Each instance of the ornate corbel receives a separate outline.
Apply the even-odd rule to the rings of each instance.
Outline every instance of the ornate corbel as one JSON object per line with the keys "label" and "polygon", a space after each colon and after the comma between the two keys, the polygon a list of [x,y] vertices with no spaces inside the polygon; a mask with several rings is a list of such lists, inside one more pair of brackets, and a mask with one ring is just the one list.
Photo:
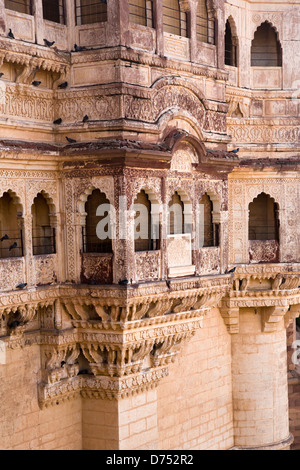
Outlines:
{"label": "ornate corbel", "polygon": [[239,307],[234,307],[228,306],[225,304],[220,308],[220,312],[221,314],[228,331],[231,334],[237,334],[239,331]]}
{"label": "ornate corbel", "polygon": [[66,344],[68,345],[54,346],[44,346],[42,350],[42,362],[44,365],[42,372],[42,379],[45,384],[52,384],[57,383],[64,379],[71,379],[78,376],[79,370],[79,366],[77,362],[80,352],[80,347],[76,344]]}
{"label": "ornate corbel", "polygon": [[277,331],[278,325],[283,318],[284,318],[289,308],[288,306],[271,306],[269,307],[264,307],[261,309],[262,327],[262,331],[266,333],[271,333]]}

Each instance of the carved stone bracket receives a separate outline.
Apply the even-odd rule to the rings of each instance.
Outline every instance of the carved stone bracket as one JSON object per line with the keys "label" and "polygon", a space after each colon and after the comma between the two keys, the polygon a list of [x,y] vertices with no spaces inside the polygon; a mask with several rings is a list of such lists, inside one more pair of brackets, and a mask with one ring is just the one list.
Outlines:
{"label": "carved stone bracket", "polygon": [[270,307],[266,307],[262,308],[262,331],[265,332],[275,332],[277,329],[277,325],[283,318],[286,314],[288,310],[288,306],[283,307],[281,306],[274,306]]}
{"label": "carved stone bracket", "polygon": [[208,282],[200,287],[188,289],[179,289],[179,285],[175,282],[172,289],[168,289],[164,283],[161,284],[162,290],[154,292],[149,290],[146,295],[139,295],[134,291],[115,289],[95,289],[81,290],[81,295],[74,289],[63,289],[59,302],[63,311],[62,316],[67,319],[71,328],[54,336],[44,332],[41,339],[42,369],[42,381],[39,385],[39,399],[41,407],[56,403],[77,395],[99,398],[118,399],[156,386],[168,372],[167,366],[174,361],[184,342],[189,341],[192,337],[203,325],[203,320],[209,310],[217,306],[230,287],[228,275],[222,282]]}
{"label": "carved stone bracket", "polygon": [[284,317],[284,324],[286,328],[293,319],[299,316],[300,292],[300,277],[298,265],[290,265],[286,266],[277,264],[265,265],[252,265],[240,266],[236,268],[232,282],[232,289],[227,296],[223,298],[220,310],[225,323],[229,332],[233,334],[239,332],[239,317],[241,308],[254,308],[256,312],[261,313],[262,323],[262,331],[266,333],[276,331],[280,322]]}

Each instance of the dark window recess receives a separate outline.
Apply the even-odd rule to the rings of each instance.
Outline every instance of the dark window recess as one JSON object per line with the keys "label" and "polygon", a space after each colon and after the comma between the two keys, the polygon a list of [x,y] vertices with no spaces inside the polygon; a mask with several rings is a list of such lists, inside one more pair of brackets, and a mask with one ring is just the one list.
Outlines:
{"label": "dark window recess", "polygon": [[230,66],[237,67],[237,43],[236,38],[233,37],[232,30],[229,22],[228,20],[226,24],[225,41],[225,64]]}
{"label": "dark window recess", "polygon": [[5,8],[21,13],[32,15],[32,2],[29,0],[5,0]]}
{"label": "dark window recess", "polygon": [[7,258],[24,257],[23,231],[21,230],[14,230],[12,231],[8,230],[4,230],[0,232],[0,259]]}
{"label": "dark window recess", "polygon": [[196,21],[196,27],[197,39],[198,41],[214,45],[215,43],[215,21],[213,18],[209,18],[206,0],[199,0],[198,3]]}
{"label": "dark window recess", "polygon": [[279,208],[278,204],[273,201],[275,200],[265,193],[261,193],[258,197],[254,199],[252,203],[250,203],[249,208],[249,240],[274,240],[279,241]]}
{"label": "dark window recess", "polygon": [[76,24],[80,25],[105,22],[107,21],[107,0],[76,0],[75,7]]}
{"label": "dark window recess", "polygon": [[42,1],[43,9],[43,18],[46,20],[62,24],[65,24],[65,13],[64,0],[44,0]]}
{"label": "dark window recess", "polygon": [[33,231],[33,236],[32,240],[33,246],[33,255],[41,255],[56,254],[56,235],[55,228],[49,227],[43,227],[43,233],[41,236],[41,228],[37,231]]}
{"label": "dark window recess", "polygon": [[259,67],[282,67],[282,49],[276,30],[272,27],[270,23],[266,22],[259,27],[255,33],[254,38],[252,42],[251,53],[251,65]]}
{"label": "dark window recess", "polygon": [[[82,229],[82,233],[83,253],[112,253],[111,224],[108,214],[109,201],[107,200],[105,195],[96,188],[88,198],[85,205],[86,217],[86,224]],[[105,234],[101,234],[103,238],[106,233],[107,238],[103,239],[99,238],[97,234],[97,228],[98,224],[104,221],[105,223],[108,216],[108,221],[104,228],[105,230]],[[103,205],[104,205],[104,214],[100,216],[97,215],[97,209]]]}
{"label": "dark window recess", "polygon": [[178,0],[163,1],[163,27],[165,32],[183,37],[187,37],[187,14],[180,10],[180,4]]}
{"label": "dark window recess", "polygon": [[136,24],[144,26],[153,27],[153,4],[152,0],[149,1],[145,0],[129,0],[129,8],[130,22]]}

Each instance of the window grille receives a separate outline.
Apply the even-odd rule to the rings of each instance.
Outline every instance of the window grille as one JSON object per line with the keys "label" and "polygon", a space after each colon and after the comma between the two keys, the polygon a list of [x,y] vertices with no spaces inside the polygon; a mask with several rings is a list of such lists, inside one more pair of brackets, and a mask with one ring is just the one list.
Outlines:
{"label": "window grille", "polygon": [[42,1],[43,9],[43,18],[46,20],[51,21],[56,23],[65,24],[65,9],[64,0],[44,0]]}
{"label": "window grille", "polygon": [[152,0],[151,1],[143,0],[129,0],[129,6],[130,22],[136,24],[144,26],[153,27],[153,4]]}
{"label": "window grille", "polygon": [[233,37],[231,27],[229,22],[228,20],[226,24],[225,39],[225,64],[230,66],[237,67],[237,50],[236,39]]}
{"label": "window grille", "polygon": [[56,254],[56,233],[55,228],[50,228],[52,227],[48,226],[43,228],[43,234],[41,234],[41,228],[38,230],[33,230],[32,238],[33,250],[33,255],[41,255]]}
{"label": "window grille", "polygon": [[75,8],[76,24],[78,25],[82,25],[96,23],[107,22],[107,0],[76,0]]}
{"label": "window grille", "polygon": [[164,31],[168,33],[180,36],[187,37],[187,15],[185,12],[181,12],[180,5],[178,0],[164,0],[163,5],[163,23]]}
{"label": "window grille", "polygon": [[97,237],[96,233],[95,235],[87,234],[86,227],[82,227],[82,235],[83,253],[94,253],[105,254],[112,253],[112,244],[111,240],[101,240]]}
{"label": "window grille", "polygon": [[251,65],[260,67],[278,67],[282,66],[282,49],[275,30],[267,21],[258,28],[255,34],[254,38],[252,42],[251,53]]}
{"label": "window grille", "polygon": [[31,15],[33,14],[32,9],[32,1],[30,0],[5,0],[5,8],[21,13],[23,13]]}
{"label": "window grille", "polygon": [[7,258],[23,257],[24,255],[23,232],[21,228],[20,230],[6,231],[0,231],[0,259]]}
{"label": "window grille", "polygon": [[206,0],[199,0],[198,5],[196,19],[196,25],[197,39],[198,41],[210,44],[215,44],[215,23],[214,19],[210,19],[208,13]]}
{"label": "window grille", "polygon": [[[109,202],[106,198],[105,194],[100,192],[101,191],[96,188],[88,198],[85,205],[86,219],[85,225],[82,229],[82,235],[83,253],[112,253],[111,222],[109,212]],[[99,238],[97,234],[97,230],[98,224],[104,220],[108,215],[108,224],[105,228],[105,234],[102,234],[104,239]],[[99,216],[97,215],[98,208],[102,206],[104,214]],[[108,236],[104,238],[104,235]]]}

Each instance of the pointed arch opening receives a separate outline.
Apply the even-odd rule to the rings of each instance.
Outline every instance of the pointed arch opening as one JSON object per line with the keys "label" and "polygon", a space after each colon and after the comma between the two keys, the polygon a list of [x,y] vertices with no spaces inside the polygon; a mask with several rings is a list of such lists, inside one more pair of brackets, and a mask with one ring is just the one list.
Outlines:
{"label": "pointed arch opening", "polygon": [[110,203],[105,194],[98,189],[94,189],[90,195],[89,195],[85,204],[85,214],[86,212],[85,224],[82,228],[83,248],[83,253],[112,253],[112,239],[111,216],[111,208]]}
{"label": "pointed arch opening", "polygon": [[210,44],[215,44],[215,21],[213,16],[209,10],[207,0],[199,0],[198,2],[196,16],[196,32],[198,41]]}
{"label": "pointed arch opening", "polygon": [[213,202],[210,197],[206,192],[202,197],[200,201],[200,227],[199,225],[200,233],[200,247],[215,247],[219,246],[220,232],[220,225],[214,221],[214,207]]}
{"label": "pointed arch opening", "polygon": [[160,250],[160,217],[158,205],[152,203],[151,199],[145,190],[141,190],[138,194],[134,202],[135,220],[135,252]]}
{"label": "pointed arch opening", "polygon": [[41,193],[38,193],[34,200],[31,210],[32,216],[32,247],[34,256],[39,255],[47,255],[56,253],[56,231],[54,221],[54,217],[51,213],[49,205],[45,196],[42,191]]}
{"label": "pointed arch opening", "polygon": [[192,205],[185,194],[180,191],[176,191],[172,196],[169,201],[168,206],[168,235],[192,234]]}
{"label": "pointed arch opening", "polygon": [[238,39],[236,34],[235,33],[235,28],[233,28],[231,19],[228,19],[226,23],[225,34],[225,65],[236,67],[238,66]]}
{"label": "pointed arch opening", "polygon": [[280,238],[279,229],[280,225],[279,216],[279,206],[271,196],[261,192],[249,205],[249,239],[250,261],[253,262],[279,262],[279,248]]}
{"label": "pointed arch opening", "polygon": [[252,42],[251,51],[251,65],[255,67],[282,67],[282,49],[281,44],[279,40],[277,31],[270,23],[266,21],[260,25],[256,31]]}
{"label": "pointed arch opening", "polygon": [[17,197],[11,190],[3,193],[2,197],[0,199],[0,258],[24,257],[23,223],[23,212],[22,207]]}

